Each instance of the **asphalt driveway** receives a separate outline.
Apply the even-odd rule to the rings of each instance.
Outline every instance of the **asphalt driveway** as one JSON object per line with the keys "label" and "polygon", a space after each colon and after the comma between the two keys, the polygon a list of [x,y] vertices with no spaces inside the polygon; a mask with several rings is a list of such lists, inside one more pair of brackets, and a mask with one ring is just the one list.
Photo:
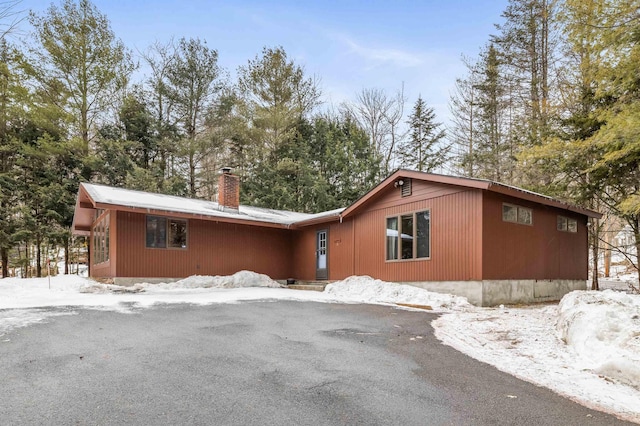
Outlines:
{"label": "asphalt driveway", "polygon": [[541,388],[517,379],[438,343],[429,324],[436,314],[402,310],[381,306],[268,301],[210,306],[173,305],[137,310],[132,314],[68,308],[77,314],[50,318],[48,323],[17,329],[3,336],[0,342],[0,422],[4,425],[151,425],[155,424],[250,425],[601,425],[626,424],[613,417],[586,408]]}

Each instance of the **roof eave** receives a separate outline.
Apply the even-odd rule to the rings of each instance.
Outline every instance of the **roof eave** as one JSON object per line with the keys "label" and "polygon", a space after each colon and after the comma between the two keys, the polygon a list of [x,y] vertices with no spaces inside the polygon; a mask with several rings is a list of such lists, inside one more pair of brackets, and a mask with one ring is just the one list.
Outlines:
{"label": "roof eave", "polygon": [[491,183],[488,181],[462,178],[416,171],[403,169],[398,169],[380,183],[344,210],[342,214],[343,219],[351,215],[377,196],[386,188],[399,178],[408,178],[444,184],[460,186],[470,188],[487,189]]}
{"label": "roof eave", "polygon": [[342,218],[340,213],[337,213],[333,215],[324,216],[322,217],[309,219],[296,222],[291,225],[291,228],[294,229],[302,228],[315,225],[332,222],[338,221]]}
{"label": "roof eave", "polygon": [[531,192],[518,189],[497,183],[491,183],[487,189],[489,191],[518,198],[561,209],[584,215],[588,217],[600,219],[603,215],[601,213],[562,202],[552,198]]}

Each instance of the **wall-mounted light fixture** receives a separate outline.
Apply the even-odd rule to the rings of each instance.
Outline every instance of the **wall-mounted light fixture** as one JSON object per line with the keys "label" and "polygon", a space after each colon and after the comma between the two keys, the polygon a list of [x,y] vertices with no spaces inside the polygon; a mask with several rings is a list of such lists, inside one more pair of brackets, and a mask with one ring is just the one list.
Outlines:
{"label": "wall-mounted light fixture", "polygon": [[394,184],[395,187],[402,187],[404,184],[404,180],[400,179],[401,180],[397,180]]}

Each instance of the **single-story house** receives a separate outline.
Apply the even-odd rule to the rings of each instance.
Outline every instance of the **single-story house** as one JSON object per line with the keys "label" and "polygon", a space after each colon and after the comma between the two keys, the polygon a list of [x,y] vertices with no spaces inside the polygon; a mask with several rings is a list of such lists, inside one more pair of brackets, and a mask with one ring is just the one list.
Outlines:
{"label": "single-story house", "polygon": [[474,304],[486,306],[499,304],[557,300],[572,289],[585,289],[588,272],[588,218],[601,218],[599,213],[570,205],[543,195],[487,180],[456,177],[399,169],[347,208],[315,214],[307,214],[239,205],[240,179],[225,168],[219,177],[218,202],[178,197],[84,183],[80,185],[72,228],[74,234],[90,237],[90,276],[123,284],[160,281],[195,275],[229,275],[241,270],[251,270],[281,280],[293,278],[299,281],[340,280],[352,275],[366,275],[383,280],[410,284],[431,290],[465,296]]}

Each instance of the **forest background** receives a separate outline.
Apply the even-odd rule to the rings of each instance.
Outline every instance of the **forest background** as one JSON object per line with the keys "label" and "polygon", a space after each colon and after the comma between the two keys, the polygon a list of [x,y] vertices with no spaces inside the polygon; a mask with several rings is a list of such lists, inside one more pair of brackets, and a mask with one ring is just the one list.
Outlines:
{"label": "forest background", "polygon": [[[228,165],[242,178],[241,203],[302,212],[318,212],[348,205],[398,167],[488,179],[529,189],[605,213],[604,220],[591,222],[590,237],[594,272],[613,250],[637,272],[640,234],[640,6],[638,0],[509,0],[501,21],[475,57],[462,57],[466,70],[458,79],[450,100],[450,121],[442,124],[424,98],[407,99],[402,81],[394,93],[377,88],[354,88],[354,99],[335,105],[323,104],[321,76],[311,76],[279,46],[267,46],[235,71],[234,78],[218,64],[218,51],[200,38],[176,38],[134,51],[123,43],[112,30],[108,17],[88,0],[64,0],[43,11],[22,11],[20,0],[0,1],[0,256],[3,278],[18,268],[23,276],[43,275],[43,265],[65,252],[65,273],[74,247],[85,243],[72,239],[70,228],[78,185],[84,181],[155,192],[215,200],[218,171]],[[612,237],[622,228],[632,237],[623,243]],[[29,32],[19,30],[27,22]]]}

